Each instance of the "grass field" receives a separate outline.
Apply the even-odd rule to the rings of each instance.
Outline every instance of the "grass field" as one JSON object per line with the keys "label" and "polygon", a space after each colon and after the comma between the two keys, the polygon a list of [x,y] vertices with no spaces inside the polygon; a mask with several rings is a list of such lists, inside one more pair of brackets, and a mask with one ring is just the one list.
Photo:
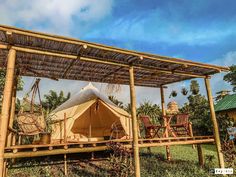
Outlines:
{"label": "grass field", "polygon": [[[210,176],[209,171],[210,168],[217,167],[217,158],[214,145],[203,145],[203,150],[205,157],[208,155],[207,159],[213,159],[211,160],[206,160],[206,165],[203,169],[199,167],[198,162],[197,149],[193,149],[191,145],[185,145],[183,146],[171,146],[171,153],[172,159],[169,163],[165,159],[165,147],[152,148],[151,150],[152,154],[148,153],[147,149],[141,149],[141,177],[156,177],[160,176],[165,177],[204,177]],[[52,176],[63,176],[64,168],[62,161],[63,157],[59,160],[57,156],[56,158],[51,158],[37,159],[33,162],[29,162],[21,161],[14,165],[9,169],[8,174],[11,177],[39,177],[43,176],[47,177]],[[101,160],[92,161],[88,160],[91,154],[83,155],[70,155],[69,160],[68,170],[69,176],[99,176],[97,177],[109,176],[109,161],[104,158],[108,156],[103,153],[97,154],[94,156]],[[101,159],[103,156],[103,161]]]}

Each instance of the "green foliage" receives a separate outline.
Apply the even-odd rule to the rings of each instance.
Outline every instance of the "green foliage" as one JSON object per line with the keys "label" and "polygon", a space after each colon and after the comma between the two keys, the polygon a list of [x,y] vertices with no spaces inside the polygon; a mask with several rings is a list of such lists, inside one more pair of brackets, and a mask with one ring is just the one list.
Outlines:
{"label": "green foliage", "polygon": [[[1,104],[3,93],[4,86],[5,84],[6,70],[2,69],[0,69],[0,106]],[[19,91],[23,90],[24,83],[22,79],[22,77],[18,77],[17,84],[17,91]],[[1,110],[1,106],[0,108]]]}
{"label": "green foliage", "polygon": [[116,105],[121,108],[124,108],[123,102],[122,102],[115,98],[117,97],[111,95],[109,96],[108,97],[110,101],[111,101]]}
{"label": "green foliage", "polygon": [[224,76],[224,80],[230,83],[231,83],[231,84],[233,87],[233,91],[236,92],[236,65],[232,65],[230,68],[230,72]]}
{"label": "green foliage", "polygon": [[[198,82],[194,80],[194,81],[191,82],[190,89],[192,94],[188,96],[188,103],[185,103],[183,107],[181,109],[180,107],[180,112],[185,113],[189,113],[190,115],[190,120],[192,123],[194,134],[195,135],[212,135],[213,133],[213,127],[212,122],[210,117],[210,113],[208,101],[204,96],[200,94],[195,94],[197,93],[193,90],[200,90]],[[227,135],[227,128],[232,126],[233,123],[231,119],[226,115],[218,114],[217,117],[221,139],[222,140],[224,140]]]}
{"label": "green foliage", "polygon": [[222,152],[224,156],[224,160],[226,164],[226,167],[230,168],[234,168],[235,170],[236,166],[236,148],[234,146],[234,142],[230,141],[224,141],[226,142],[222,143]]}
{"label": "green foliage", "polygon": [[[4,69],[0,69],[0,111],[1,109],[1,105],[3,93],[5,82],[6,71]],[[24,83],[22,79],[22,77],[18,77],[17,90],[18,91],[24,90],[23,89],[23,87]]]}
{"label": "green foliage", "polygon": [[132,151],[128,148],[124,147],[122,144],[115,142],[109,142],[111,143],[107,144],[111,152],[109,160],[110,164],[110,169],[109,169],[111,176],[115,176],[124,177],[132,176],[134,173],[134,168],[133,164]]}
{"label": "green foliage", "polygon": [[42,105],[45,110],[49,110],[47,111],[50,112],[59,106],[70,98],[70,92],[65,96],[64,97],[64,92],[62,91],[59,92],[59,94],[56,94],[58,93],[52,90],[50,90],[49,93],[44,95],[44,100],[42,101]]}
{"label": "green foliage", "polygon": [[[0,95],[2,95],[5,83],[6,71],[2,69],[0,69]],[[22,79],[22,77],[18,77],[17,90],[18,91],[24,90],[23,89],[23,87],[24,83]]]}
{"label": "green foliage", "polygon": [[226,96],[229,95],[230,91],[226,90],[223,90],[218,92],[217,91],[215,101],[217,102],[221,100]]}
{"label": "green foliage", "polygon": [[161,117],[161,110],[159,106],[160,105],[154,104],[153,104],[149,101],[144,101],[144,102],[140,104],[140,105],[137,109],[137,116],[139,116],[146,115],[150,117],[152,122],[155,123],[161,123],[162,118]]}
{"label": "green foliage", "polygon": [[185,113],[189,113],[190,115],[190,121],[192,122],[193,130],[195,135],[207,135],[212,134],[212,125],[211,120],[209,116],[209,107],[208,102],[205,97],[200,94],[195,95],[191,94],[193,95],[188,96],[188,103],[185,103],[183,107],[181,109],[180,107],[180,112]]}
{"label": "green foliage", "polygon": [[130,114],[131,114],[131,104],[129,103],[123,108]]}
{"label": "green foliage", "polygon": [[231,118],[226,114],[219,114],[221,113],[217,114],[216,116],[218,123],[220,133],[220,137],[223,142],[225,140],[228,139],[228,137],[227,128],[232,127],[234,123],[233,119]]}
{"label": "green foliage", "polygon": [[190,89],[190,90],[193,95],[197,95],[199,93],[200,87],[198,82],[196,81],[198,80],[191,80]]}

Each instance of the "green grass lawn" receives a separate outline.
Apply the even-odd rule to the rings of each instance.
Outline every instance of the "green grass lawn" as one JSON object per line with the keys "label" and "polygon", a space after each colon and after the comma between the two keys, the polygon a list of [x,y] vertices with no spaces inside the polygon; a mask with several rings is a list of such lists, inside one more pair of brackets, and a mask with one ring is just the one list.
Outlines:
{"label": "green grass lawn", "polygon": [[143,177],[159,176],[176,177],[190,177],[188,176],[195,177],[210,176],[209,171],[210,168],[217,167],[217,159],[215,147],[214,145],[202,145],[203,149],[204,157],[209,156],[213,156],[213,161],[206,160],[206,165],[204,168],[200,168],[198,164],[198,159],[197,148],[193,149],[191,145],[183,145],[181,146],[170,146],[171,156],[171,161],[169,162],[165,160],[166,158],[165,147],[159,147],[151,149],[152,155],[147,156],[147,149],[142,149],[143,154],[141,157],[141,171]]}
{"label": "green grass lawn", "polygon": [[[180,146],[172,146],[170,147],[172,159],[170,162],[166,161],[165,154],[165,147],[156,147],[151,149],[152,154],[148,153],[147,148],[141,149],[141,177],[156,177],[160,176],[165,177],[199,177],[210,176],[209,172],[209,168],[217,167],[217,158],[214,145],[203,145],[203,149],[204,155],[211,155],[214,157],[212,162],[207,161],[206,167],[202,168],[199,167],[198,162],[197,149],[193,149],[191,145],[184,145]],[[62,158],[56,161],[51,158],[47,158],[43,160],[38,160],[33,162],[23,163],[24,161],[19,162],[8,170],[8,175],[12,177],[26,177],[57,176],[64,176],[63,173],[64,167],[62,162]],[[99,177],[108,176],[109,172],[109,161],[105,160],[93,161],[86,160],[90,157],[89,153],[88,156],[83,158],[79,160],[74,160],[75,156],[79,157],[80,155],[71,155],[69,162],[68,168],[69,176],[97,176]],[[94,157],[102,157],[105,156],[97,153]],[[54,165],[51,164],[53,160]]]}

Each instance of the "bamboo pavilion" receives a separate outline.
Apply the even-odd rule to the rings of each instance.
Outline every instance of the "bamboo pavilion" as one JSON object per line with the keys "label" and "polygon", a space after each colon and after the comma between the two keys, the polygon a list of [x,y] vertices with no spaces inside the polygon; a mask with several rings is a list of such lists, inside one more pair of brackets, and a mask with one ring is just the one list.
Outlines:
{"label": "bamboo pavilion", "polygon": [[[16,80],[17,76],[25,76],[49,78],[58,80],[63,79],[87,81],[115,84],[122,84],[130,86],[130,98],[132,110],[132,124],[133,138],[129,140],[119,141],[128,147],[132,147],[134,152],[135,176],[140,176],[139,149],[143,147],[166,146],[181,144],[197,144],[200,158],[202,156],[200,144],[215,142],[218,156],[219,167],[224,168],[224,163],[219,136],[219,132],[215,114],[211,89],[210,82],[211,75],[224,71],[228,71],[229,68],[190,61],[182,59],[163,56],[117,48],[70,38],[25,30],[7,26],[0,25],[0,67],[6,69],[6,79],[4,88],[0,127],[0,177],[2,177],[6,174],[7,160],[14,158],[21,158],[26,157],[31,158],[39,156],[52,155],[65,155],[69,153],[89,152],[107,150],[106,141],[71,144],[64,143],[56,145],[16,145],[12,144],[12,129],[15,110],[16,92]],[[164,87],[169,84],[194,78],[204,78],[210,107],[211,118],[214,130],[214,136],[201,136],[173,138],[158,138],[150,140],[138,138],[136,111],[136,101],[135,86],[151,87],[160,88],[161,94],[163,115],[165,115],[164,103]]]}

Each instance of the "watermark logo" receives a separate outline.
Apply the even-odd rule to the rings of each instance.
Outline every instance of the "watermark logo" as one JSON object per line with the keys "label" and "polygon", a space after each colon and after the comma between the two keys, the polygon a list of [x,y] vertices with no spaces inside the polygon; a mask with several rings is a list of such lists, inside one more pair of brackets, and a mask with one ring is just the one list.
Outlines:
{"label": "watermark logo", "polygon": [[211,174],[230,174],[228,175],[233,174],[234,174],[233,169],[234,168],[213,168],[215,169],[210,169],[209,172]]}

